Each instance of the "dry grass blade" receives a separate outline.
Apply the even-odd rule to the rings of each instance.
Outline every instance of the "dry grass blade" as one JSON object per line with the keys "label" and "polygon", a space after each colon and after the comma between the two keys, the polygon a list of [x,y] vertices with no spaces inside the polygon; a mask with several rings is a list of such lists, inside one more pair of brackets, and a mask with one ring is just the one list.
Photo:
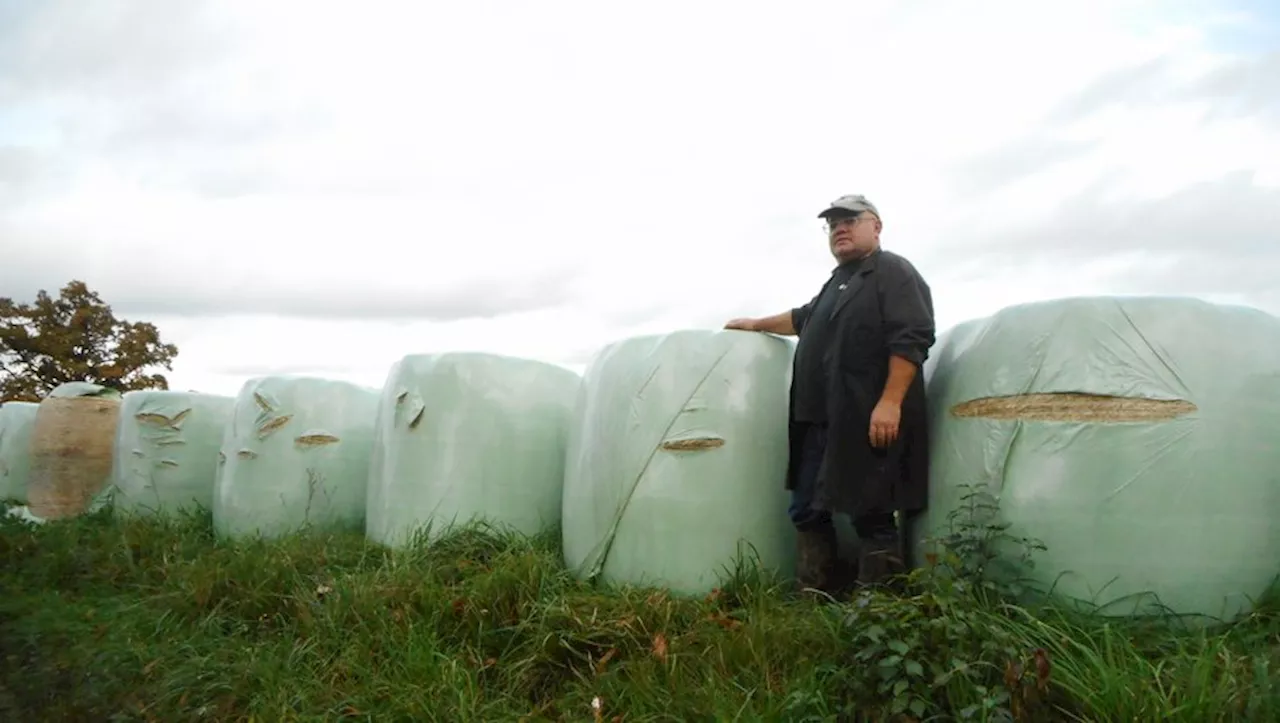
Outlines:
{"label": "dry grass blade", "polygon": [[371,720],[848,720],[938,720],[972,709],[975,720],[1007,719],[1013,706],[1029,720],[1280,720],[1280,654],[1274,648],[1280,616],[1268,607],[1227,632],[1144,634],[1113,620],[1106,626],[977,600],[923,584],[901,595],[877,592],[847,604],[828,604],[792,595],[751,571],[727,575],[715,594],[687,597],[645,588],[603,587],[577,580],[564,568],[557,530],[533,539],[472,527],[391,552],[370,542],[360,533],[317,529],[269,541],[230,542],[213,537],[208,512],[177,519],[120,520],[103,511],[49,526],[0,519],[0,649],[0,674],[16,720],[282,720],[306,714],[319,721],[356,713]]}

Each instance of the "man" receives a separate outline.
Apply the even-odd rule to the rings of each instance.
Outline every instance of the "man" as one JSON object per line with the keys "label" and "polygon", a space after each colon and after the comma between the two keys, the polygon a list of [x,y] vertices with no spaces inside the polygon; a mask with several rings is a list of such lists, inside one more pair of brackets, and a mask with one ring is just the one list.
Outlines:
{"label": "man", "polygon": [[794,361],[789,425],[790,453],[786,485],[793,495],[789,513],[798,533],[798,581],[801,587],[832,591],[838,558],[833,513],[849,514],[859,539],[858,584],[878,584],[905,562],[897,525],[926,506],[928,458],[924,384],[920,369],[936,336],[930,287],[907,259],[880,248],[881,216],[876,207],[862,195],[846,195],[836,200],[818,216],[826,221],[829,247],[839,266],[809,304],[770,317],[731,320],[725,328],[799,336]]}

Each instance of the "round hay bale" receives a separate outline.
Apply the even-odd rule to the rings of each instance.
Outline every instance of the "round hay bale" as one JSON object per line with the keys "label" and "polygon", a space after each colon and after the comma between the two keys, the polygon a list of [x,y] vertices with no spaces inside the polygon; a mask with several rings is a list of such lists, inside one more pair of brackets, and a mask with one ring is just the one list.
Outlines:
{"label": "round hay bale", "polygon": [[55,519],[78,515],[86,510],[95,495],[103,489],[112,472],[114,438],[118,422],[119,398],[99,397],[50,397],[40,403],[30,443],[31,455],[28,500],[31,514],[44,519]]}

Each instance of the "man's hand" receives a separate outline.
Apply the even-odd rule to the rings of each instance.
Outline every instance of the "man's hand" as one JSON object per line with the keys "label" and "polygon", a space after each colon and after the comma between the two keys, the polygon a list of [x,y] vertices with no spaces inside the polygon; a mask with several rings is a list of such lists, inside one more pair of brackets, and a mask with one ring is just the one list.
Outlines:
{"label": "man's hand", "polygon": [[724,328],[729,330],[758,331],[760,326],[758,320],[751,318],[739,318],[733,319],[726,323]]}
{"label": "man's hand", "polygon": [[881,399],[873,410],[870,418],[869,441],[872,446],[878,448],[887,448],[898,438],[901,416],[901,408],[900,404],[887,400]]}

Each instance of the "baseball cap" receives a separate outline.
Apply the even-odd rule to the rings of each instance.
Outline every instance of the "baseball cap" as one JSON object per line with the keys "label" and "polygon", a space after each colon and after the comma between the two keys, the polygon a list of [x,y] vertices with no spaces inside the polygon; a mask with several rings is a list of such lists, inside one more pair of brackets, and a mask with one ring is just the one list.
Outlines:
{"label": "baseball cap", "polygon": [[869,210],[877,217],[881,217],[877,208],[864,196],[860,194],[852,194],[840,197],[831,203],[828,208],[818,215],[819,218],[826,218],[832,215],[858,214]]}

